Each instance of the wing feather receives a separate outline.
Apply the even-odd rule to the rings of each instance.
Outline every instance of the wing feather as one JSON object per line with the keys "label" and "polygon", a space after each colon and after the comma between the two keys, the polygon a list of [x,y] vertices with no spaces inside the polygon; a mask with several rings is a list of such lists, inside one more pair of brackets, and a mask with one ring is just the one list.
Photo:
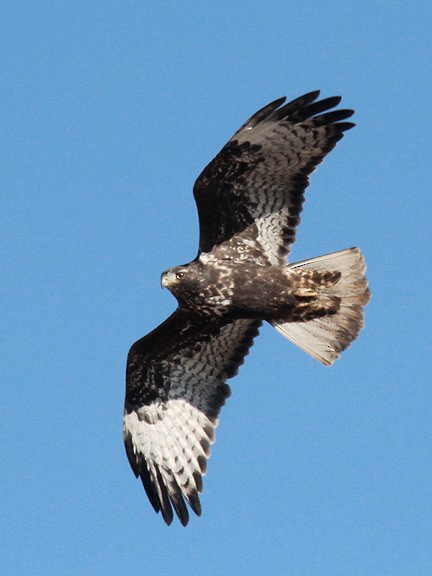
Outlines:
{"label": "wing feather", "polygon": [[344,109],[329,111],[340,103],[340,96],[318,100],[319,90],[304,95],[286,104],[284,98],[275,101],[254,114],[235,134],[216,157],[204,170],[195,183],[194,194],[198,209],[200,224],[199,254],[213,252],[215,257],[221,256],[213,251],[223,244],[223,249],[241,252],[241,259],[250,258],[257,262],[278,265],[284,262],[295,236],[310,174],[342,137],[344,132],[355,125],[350,122],[342,122],[352,115],[353,111]]}
{"label": "wing feather", "polygon": [[144,488],[155,511],[161,511],[166,524],[171,524],[174,510],[183,525],[188,523],[189,515],[185,500],[197,515],[201,515],[201,506],[198,494],[202,491],[202,477],[205,473],[220,410],[230,393],[226,380],[235,375],[258,332],[260,321],[242,319],[231,321],[210,320],[204,325],[202,318],[194,317],[178,309],[173,315],[155,330],[134,344],[128,354],[124,431],[125,448],[132,468],[136,476],[141,478]]}

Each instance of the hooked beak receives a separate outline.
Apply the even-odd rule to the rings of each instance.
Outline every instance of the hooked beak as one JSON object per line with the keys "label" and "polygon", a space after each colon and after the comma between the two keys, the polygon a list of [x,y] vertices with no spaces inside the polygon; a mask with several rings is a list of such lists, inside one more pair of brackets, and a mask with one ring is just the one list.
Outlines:
{"label": "hooked beak", "polygon": [[176,283],[176,278],[175,273],[171,272],[163,272],[161,276],[161,286],[162,288],[166,288]]}

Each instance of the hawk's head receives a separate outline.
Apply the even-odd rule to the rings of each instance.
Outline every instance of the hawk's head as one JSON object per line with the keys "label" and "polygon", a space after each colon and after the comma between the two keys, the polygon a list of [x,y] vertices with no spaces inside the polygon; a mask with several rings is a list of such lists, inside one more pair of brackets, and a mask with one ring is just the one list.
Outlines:
{"label": "hawk's head", "polygon": [[206,282],[203,276],[202,265],[197,266],[195,262],[189,264],[173,267],[163,272],[161,276],[161,284],[163,288],[166,287],[176,297],[179,302],[184,304],[189,303],[189,305],[197,299],[200,295]]}
{"label": "hawk's head", "polygon": [[183,266],[179,266],[173,267],[165,271],[161,275],[161,285],[163,288],[167,288],[171,291],[174,287],[187,282],[187,277],[190,276],[189,272],[189,268],[188,264]]}
{"label": "hawk's head", "polygon": [[[161,278],[161,283],[162,287],[167,287],[171,293],[175,296],[179,303],[180,307],[201,314],[220,314],[225,312],[229,306],[231,297],[231,284],[227,279],[226,266],[221,267],[204,264],[197,259],[189,264],[171,268],[162,273]],[[222,277],[225,283],[220,283]]]}

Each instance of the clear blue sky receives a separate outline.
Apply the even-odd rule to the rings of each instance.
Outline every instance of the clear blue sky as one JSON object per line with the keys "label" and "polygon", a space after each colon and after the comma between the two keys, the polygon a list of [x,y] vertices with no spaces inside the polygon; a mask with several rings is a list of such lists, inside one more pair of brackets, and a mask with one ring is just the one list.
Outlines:
{"label": "clear blue sky", "polygon": [[[427,2],[258,1],[4,2],[1,11],[1,264],[2,400],[0,410],[1,541],[0,572],[8,576],[197,575],[388,576],[432,574],[431,293],[431,146],[430,7]],[[126,354],[130,345],[161,322],[176,306],[173,297],[159,286],[160,271],[195,257],[198,237],[197,219],[191,191],[196,176],[246,118],[262,105],[284,94],[291,98],[320,87],[324,96],[342,94],[346,106],[356,108],[356,124],[313,176],[293,257],[298,260],[358,244],[365,253],[373,298],[367,310],[367,325],[360,338],[335,366],[327,370],[266,326],[232,387],[234,393],[223,411],[202,498],[204,512],[185,529],[176,522],[169,529],[151,509],[139,482],[135,480],[125,457],[121,432]]]}

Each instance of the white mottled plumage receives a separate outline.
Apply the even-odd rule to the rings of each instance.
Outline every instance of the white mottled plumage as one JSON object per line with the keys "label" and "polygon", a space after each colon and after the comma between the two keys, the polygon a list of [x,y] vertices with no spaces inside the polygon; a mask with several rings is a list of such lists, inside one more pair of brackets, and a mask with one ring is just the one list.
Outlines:
{"label": "white mottled plumage", "polygon": [[214,430],[217,425],[217,419],[210,419],[198,408],[189,403],[186,399],[170,399],[164,405],[145,407],[125,415],[124,422],[125,435],[131,434],[134,455],[146,454],[148,462],[151,463],[152,468],[156,467],[161,470],[169,470],[184,496],[188,499],[191,493],[197,493],[201,491],[200,484],[193,476],[204,474],[205,469],[199,465],[199,458],[206,460],[210,452],[202,447],[204,443],[211,444],[214,440]]}

